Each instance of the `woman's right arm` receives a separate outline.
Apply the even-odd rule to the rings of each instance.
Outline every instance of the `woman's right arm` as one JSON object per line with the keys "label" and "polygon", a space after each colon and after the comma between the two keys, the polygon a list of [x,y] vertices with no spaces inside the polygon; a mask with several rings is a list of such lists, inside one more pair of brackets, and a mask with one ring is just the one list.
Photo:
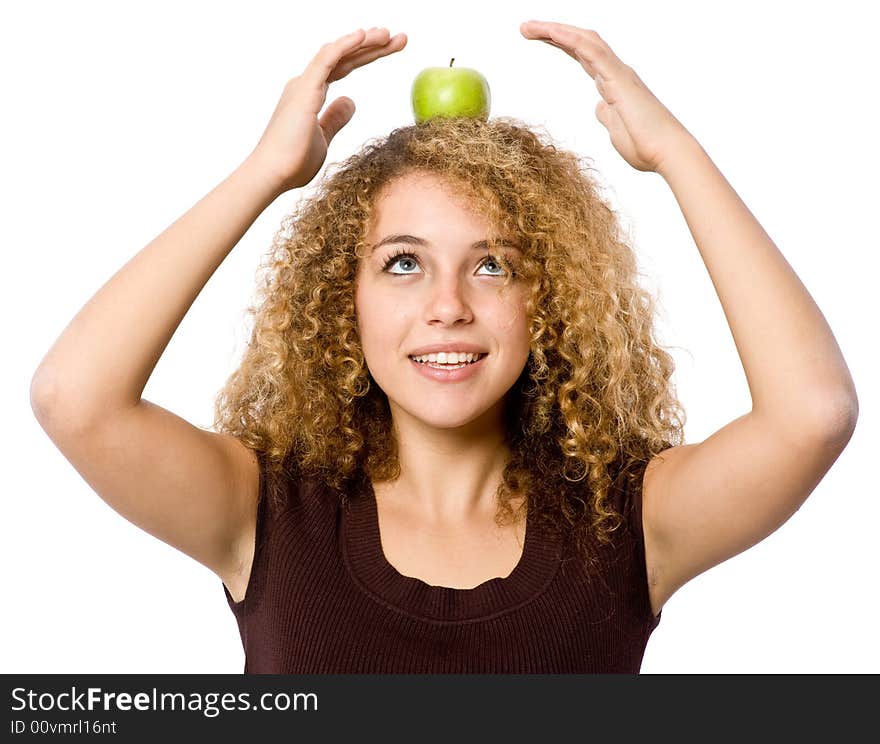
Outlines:
{"label": "woman's right arm", "polygon": [[83,428],[139,404],[147,381],[172,336],[204,285],[251,225],[278,194],[276,185],[249,159],[117,271],[80,310],[45,355],[33,378],[31,392],[38,418],[56,426]]}
{"label": "woman's right arm", "polygon": [[79,311],[44,357],[31,382],[31,401],[37,420],[57,447],[99,496],[126,519],[219,572],[230,573],[237,525],[242,523],[249,503],[255,503],[258,471],[250,452],[233,437],[205,431],[140,397],[147,381],[180,322],[212,274],[278,192],[254,163],[247,161],[117,271]]}
{"label": "woman's right arm", "polygon": [[223,576],[242,570],[240,543],[252,537],[258,477],[256,458],[234,437],[208,432],[141,398],[146,383],[177,327],[211,276],[256,219],[278,195],[309,183],[324,162],[329,141],[350,120],[354,107],[349,98],[335,99],[319,118],[329,81],[341,78],[352,69],[403,47],[401,34],[389,40],[387,29],[361,30],[322,47],[303,74],[289,81],[267,128],[255,150],[236,170],[116,272],[74,317],[44,357],[31,381],[31,404],[39,423],[73,466],[110,506],[136,525],[191,556]]}

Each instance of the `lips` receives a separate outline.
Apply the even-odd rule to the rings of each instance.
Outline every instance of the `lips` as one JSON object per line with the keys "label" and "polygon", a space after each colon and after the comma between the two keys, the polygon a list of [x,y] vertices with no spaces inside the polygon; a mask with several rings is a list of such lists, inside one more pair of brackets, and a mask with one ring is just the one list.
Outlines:
{"label": "lips", "polygon": [[[426,361],[422,362],[416,360],[415,357],[418,356],[429,356],[429,354],[420,354],[416,355],[409,355],[409,358],[413,361],[418,364],[444,364],[440,362],[430,362]],[[471,362],[467,362],[467,364],[474,364],[478,362],[483,358],[489,354],[485,353],[480,353],[477,359]],[[450,364],[449,366],[457,366],[454,364]],[[465,363],[463,362],[455,364],[460,364]],[[475,352],[469,352],[472,353],[477,353]]]}
{"label": "lips", "polygon": [[488,354],[483,354],[480,358],[471,363],[464,364],[464,366],[450,365],[448,369],[430,366],[430,363],[420,363],[411,358],[410,362],[413,366],[414,370],[428,379],[437,382],[456,382],[466,380],[476,374],[484,365],[484,361]]}

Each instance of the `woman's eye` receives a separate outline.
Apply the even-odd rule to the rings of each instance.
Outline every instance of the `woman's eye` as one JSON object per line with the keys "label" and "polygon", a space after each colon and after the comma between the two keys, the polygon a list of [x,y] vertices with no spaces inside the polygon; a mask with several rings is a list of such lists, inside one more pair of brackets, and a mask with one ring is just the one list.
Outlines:
{"label": "woman's eye", "polygon": [[[405,268],[410,265],[415,266],[419,265],[415,255],[407,253],[401,253],[393,256],[388,259],[383,268],[386,271],[393,274],[404,275],[414,273]],[[492,257],[488,257],[482,262],[481,267],[492,266],[496,267],[497,273],[491,270],[490,276],[503,276],[506,272],[503,266],[499,261]],[[392,267],[399,264],[404,270],[402,271],[388,271]]]}
{"label": "woman's eye", "polygon": [[482,266],[486,266],[493,265],[500,269],[501,274],[492,274],[500,276],[504,274],[505,270],[500,262],[493,258],[489,258],[483,262]]}
{"label": "woman's eye", "polygon": [[[390,257],[383,268],[387,271],[391,267],[397,264],[405,265],[410,264],[416,265],[417,263],[415,257],[409,254],[400,254]],[[402,272],[389,272],[392,273],[412,273],[408,271]]]}

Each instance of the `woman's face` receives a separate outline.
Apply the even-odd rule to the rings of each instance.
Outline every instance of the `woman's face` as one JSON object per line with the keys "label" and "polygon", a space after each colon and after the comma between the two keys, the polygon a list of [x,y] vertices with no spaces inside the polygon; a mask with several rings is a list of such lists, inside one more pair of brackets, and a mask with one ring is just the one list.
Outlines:
{"label": "woman's face", "polygon": [[[452,186],[429,173],[410,173],[388,184],[378,197],[367,241],[371,249],[358,265],[355,299],[359,336],[371,376],[387,396],[395,419],[406,414],[439,429],[463,426],[486,414],[498,418],[505,395],[520,376],[529,356],[529,338],[524,281],[516,278],[504,288],[505,266],[489,258],[490,249],[473,245],[487,239],[488,221],[471,210]],[[487,354],[478,363],[459,372],[436,372],[411,360],[411,354],[442,343]],[[515,263],[520,255],[515,247],[505,248],[503,253]]]}

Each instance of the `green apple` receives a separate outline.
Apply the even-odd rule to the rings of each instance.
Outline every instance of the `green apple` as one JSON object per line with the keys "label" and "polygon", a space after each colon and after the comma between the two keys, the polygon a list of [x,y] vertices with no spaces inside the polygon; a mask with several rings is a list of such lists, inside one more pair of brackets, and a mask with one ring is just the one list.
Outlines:
{"label": "green apple", "polygon": [[489,86],[485,77],[473,68],[453,68],[454,57],[448,68],[440,67],[430,67],[421,71],[413,82],[411,92],[411,102],[415,120],[417,124],[433,117],[471,117],[486,120],[489,114],[491,99]]}

